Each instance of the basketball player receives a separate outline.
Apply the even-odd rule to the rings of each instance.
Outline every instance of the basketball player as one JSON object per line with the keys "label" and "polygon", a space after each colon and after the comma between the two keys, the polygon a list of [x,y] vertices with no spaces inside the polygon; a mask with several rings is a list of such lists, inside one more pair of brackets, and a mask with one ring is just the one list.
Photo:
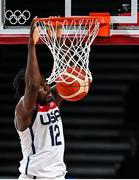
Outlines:
{"label": "basketball player", "polygon": [[20,71],[15,78],[13,84],[17,95],[19,95],[20,99],[15,109],[15,125],[21,141],[21,146],[22,150],[23,158],[20,164],[19,170],[21,174],[19,179],[32,179],[61,180],[65,179],[66,167],[63,161],[64,147],[64,141],[62,123],[59,108],[62,101],[55,90],[51,90],[40,73],[38,64],[36,54],[35,46],[39,39],[39,35],[35,28],[35,23],[33,19],[31,26],[29,41],[28,46],[28,55],[27,64],[24,77],[24,71]]}

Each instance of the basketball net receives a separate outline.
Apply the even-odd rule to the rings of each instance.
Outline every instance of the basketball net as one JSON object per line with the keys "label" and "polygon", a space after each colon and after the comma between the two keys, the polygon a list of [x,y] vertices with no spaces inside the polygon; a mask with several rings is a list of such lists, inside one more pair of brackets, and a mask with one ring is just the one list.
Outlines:
{"label": "basketball net", "polygon": [[[89,69],[89,59],[90,47],[97,35],[99,30],[99,22],[95,19],[80,19],[78,20],[74,19],[70,21],[66,20],[66,19],[62,21],[55,21],[55,22],[51,20],[46,21],[42,19],[42,21],[37,20],[37,27],[40,38],[48,47],[50,50],[53,56],[54,61],[53,66],[52,73],[47,79],[48,84],[50,84],[54,82],[64,82],[68,84],[70,84],[74,82],[80,76],[83,80],[88,79],[92,82],[92,77],[91,73]],[[68,79],[73,76],[72,75],[74,71],[77,75],[72,81],[68,82]],[[70,68],[73,70],[70,73],[66,70]],[[66,78],[63,78],[63,74],[66,75]]]}

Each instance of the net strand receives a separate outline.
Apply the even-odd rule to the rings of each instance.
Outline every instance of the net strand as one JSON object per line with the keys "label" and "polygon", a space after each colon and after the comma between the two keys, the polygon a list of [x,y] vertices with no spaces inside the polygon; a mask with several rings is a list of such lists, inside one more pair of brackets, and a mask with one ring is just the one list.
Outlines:
{"label": "net strand", "polygon": [[[88,78],[91,82],[92,81],[92,77],[91,73],[89,69],[89,59],[90,47],[97,35],[99,30],[99,25],[98,21],[93,19],[91,20],[86,20],[84,23],[84,19],[78,20],[80,21],[73,20],[69,23],[66,19],[65,21],[56,23],[55,27],[50,19],[47,24],[44,22],[39,21],[36,26],[40,35],[40,40],[41,38],[42,42],[46,44],[50,50],[53,56],[54,60],[53,67],[51,75],[47,78],[48,83],[50,84],[54,82],[64,82],[68,84],[70,84],[74,82],[79,76],[83,78],[84,79]],[[62,31],[62,35],[57,38],[57,30],[59,25]],[[76,73],[76,77],[70,82],[68,82],[68,80],[72,73]],[[70,72],[67,71],[68,68],[72,68]],[[64,72],[66,75],[66,77],[63,77]]]}

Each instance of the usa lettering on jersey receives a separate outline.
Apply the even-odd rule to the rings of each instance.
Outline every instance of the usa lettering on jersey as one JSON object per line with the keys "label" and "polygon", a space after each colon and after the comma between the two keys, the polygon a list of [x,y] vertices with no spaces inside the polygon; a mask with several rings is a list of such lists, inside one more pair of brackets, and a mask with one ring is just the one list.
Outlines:
{"label": "usa lettering on jersey", "polygon": [[51,140],[51,145],[54,146],[62,145],[62,143],[60,139],[60,129],[58,123],[55,122],[57,122],[61,119],[60,112],[57,108],[56,110],[49,112],[45,112],[47,113],[40,114],[40,120],[42,125],[49,125],[49,128]]}

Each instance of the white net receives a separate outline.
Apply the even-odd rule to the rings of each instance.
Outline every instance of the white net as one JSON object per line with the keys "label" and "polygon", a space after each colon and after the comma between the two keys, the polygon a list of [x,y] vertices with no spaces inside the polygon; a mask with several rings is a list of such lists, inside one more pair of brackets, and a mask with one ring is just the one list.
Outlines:
{"label": "white net", "polygon": [[[73,83],[81,75],[83,80],[90,79],[88,80],[92,81],[92,77],[91,73],[89,69],[89,59],[90,47],[97,35],[99,30],[99,21],[98,23],[96,19],[89,19],[87,20],[81,19],[77,21],[75,20],[70,21],[66,20],[62,21],[63,22],[56,21],[54,26],[54,22],[50,20],[46,23],[45,21],[38,21],[37,24],[37,28],[40,35],[40,39],[47,45],[51,52],[54,60],[53,67],[51,75],[47,78],[48,84],[50,84],[54,82],[63,82],[68,83],[66,84]],[[68,79],[72,76],[73,72],[76,73],[76,77],[72,78],[72,82],[70,79],[70,83]],[[71,69],[69,73],[69,68]],[[66,79],[64,75],[66,74]]]}

